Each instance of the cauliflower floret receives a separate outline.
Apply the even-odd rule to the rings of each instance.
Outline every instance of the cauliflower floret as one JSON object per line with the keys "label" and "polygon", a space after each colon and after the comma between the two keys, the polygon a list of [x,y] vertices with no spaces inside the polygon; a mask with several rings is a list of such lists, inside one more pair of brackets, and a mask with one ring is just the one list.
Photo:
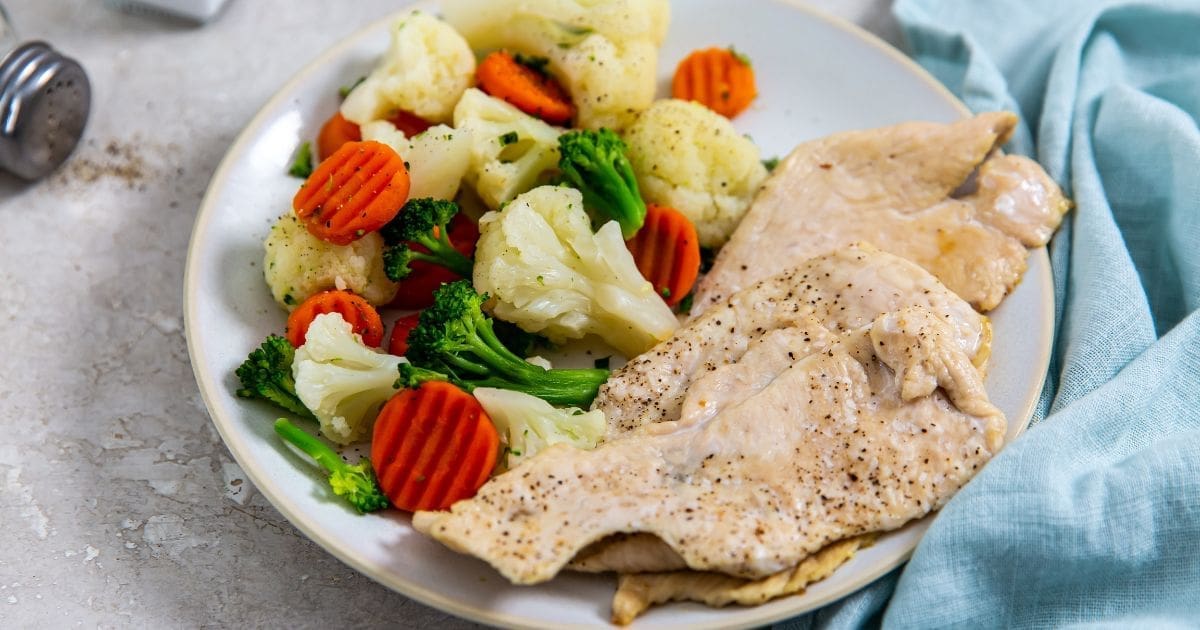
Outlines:
{"label": "cauliflower floret", "polygon": [[362,83],[351,91],[341,106],[341,112],[345,118],[360,125],[387,117],[393,110],[404,110],[431,122],[448,122],[462,93],[474,83],[475,57],[467,42],[455,29],[431,15],[418,11],[401,16],[393,25],[391,46],[380,62]]}
{"label": "cauliflower floret", "polygon": [[759,150],[751,140],[737,132],[728,119],[696,103],[677,100],[661,100],[643,112],[625,135],[630,160],[638,180],[639,187],[646,201],[677,208],[696,225],[700,244],[706,247],[718,247],[726,242],[740,221],[768,173],[760,160]]}
{"label": "cauliflower floret", "polygon": [[273,297],[283,307],[290,310],[315,293],[335,288],[349,290],[361,296],[374,306],[390,303],[399,287],[387,278],[382,259],[383,241],[378,233],[370,233],[345,246],[331,244],[312,236],[295,215],[289,212],[281,217],[271,229],[265,241],[264,275]]}
{"label": "cauliflower floret", "polygon": [[563,131],[525,113],[505,101],[491,97],[473,87],[464,93],[454,112],[454,127],[471,134],[470,165],[465,177],[487,206],[493,210],[536,185],[538,179],[545,171],[555,168],[559,160],[558,137]]}
{"label": "cauliflower floret", "polygon": [[624,129],[636,114],[651,104],[657,85],[657,52],[666,35],[669,18],[668,0],[447,0],[443,2],[444,17],[477,49],[504,48],[549,59],[548,69],[569,92],[577,111],[576,122],[579,127]]}
{"label": "cauliflower floret", "polygon": [[619,224],[609,221],[594,234],[579,191],[565,187],[541,186],[517,197],[500,212],[488,212],[481,220],[473,279],[476,289],[494,297],[493,315],[529,331],[547,336],[556,343],[595,334],[628,357],[640,354],[671,335],[679,322],[649,282],[642,277],[622,239]]}
{"label": "cauliflower floret", "polygon": [[470,165],[471,157],[471,132],[442,125],[436,125],[410,139],[391,123],[381,119],[361,126],[363,140],[374,140],[391,146],[407,162],[410,179],[409,199],[432,198],[453,200]]}
{"label": "cauliflower floret", "polygon": [[510,469],[553,444],[565,443],[584,450],[594,449],[605,433],[607,426],[604,412],[599,410],[585,412],[577,407],[558,409],[536,396],[516,391],[481,387],[474,389],[472,393],[494,423],[505,445],[506,467]]}
{"label": "cauliflower floret", "polygon": [[338,444],[348,444],[369,438],[378,411],[394,392],[400,363],[405,362],[402,358],[376,351],[366,346],[340,313],[319,314],[308,327],[305,344],[296,350],[292,370],[297,395],[319,420],[322,435]]}

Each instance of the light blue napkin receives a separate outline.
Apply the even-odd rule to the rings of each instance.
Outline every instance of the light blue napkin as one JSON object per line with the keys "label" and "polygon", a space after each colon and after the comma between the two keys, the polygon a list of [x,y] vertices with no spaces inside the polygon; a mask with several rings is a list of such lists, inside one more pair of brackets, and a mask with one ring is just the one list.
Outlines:
{"label": "light blue napkin", "polygon": [[787,627],[856,627],[881,623],[887,627],[1200,627],[1200,311],[1200,2],[1107,0],[898,0],[894,8],[915,58],[977,111],[1009,109],[1019,112],[1025,123],[1007,149],[1036,157],[1078,204],[1052,243],[1058,321],[1055,352],[1034,428],[1007,448],[943,509],[907,566],[861,592],[812,615],[788,622]]}

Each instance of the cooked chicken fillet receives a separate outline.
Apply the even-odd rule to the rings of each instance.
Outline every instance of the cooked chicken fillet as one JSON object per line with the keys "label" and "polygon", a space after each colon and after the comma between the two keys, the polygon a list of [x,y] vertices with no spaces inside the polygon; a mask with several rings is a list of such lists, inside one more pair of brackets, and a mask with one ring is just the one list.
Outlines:
{"label": "cooked chicken fillet", "polygon": [[801,561],[797,566],[757,580],[747,580],[716,573],[685,571],[620,575],[612,606],[612,622],[622,625],[627,624],[652,605],[672,601],[697,601],[716,608],[730,604],[757,605],[775,598],[802,592],[807,585],[825,578],[854,555],[857,550],[871,544],[877,536],[868,534],[833,543]]}
{"label": "cooked chicken fillet", "polygon": [[[867,325],[879,315],[917,305],[943,314],[953,333],[953,343],[982,370],[989,354],[991,333],[988,321],[921,267],[867,245],[853,245],[802,263],[796,268],[758,282],[692,320],[665,341],[616,370],[600,389],[592,408],[604,411],[609,424],[606,439],[612,439],[636,428],[660,422],[678,420],[693,383],[702,376],[740,359],[753,341],[774,330],[796,326],[804,322],[809,331],[817,321],[830,332],[854,330]],[[703,400],[698,393],[691,396],[697,405]],[[814,344],[825,343],[812,337]]]}
{"label": "cooked chicken fillet", "polygon": [[[829,348],[798,360],[757,393],[700,423],[680,426],[673,433],[633,434],[586,452],[559,443],[488,483],[473,498],[456,503],[449,512],[417,512],[413,526],[454,549],[484,559],[514,583],[531,584],[549,580],[586,546],[613,534],[642,532],[660,537],[693,569],[755,579],[790,568],[832,542],[871,532],[891,530],[941,507],[1002,444],[1005,418],[982,397],[982,381],[960,344],[954,321],[938,312],[916,308],[880,317],[870,327]],[[901,396],[927,391],[927,374],[936,380],[933,390],[906,401]],[[874,349],[881,343],[902,348],[878,357]],[[961,410],[952,401],[981,413],[974,415]],[[907,374],[917,383],[904,392]]]}
{"label": "cooked chicken fillet", "polygon": [[687,564],[679,554],[660,538],[649,534],[617,534],[596,542],[581,550],[570,562],[566,568],[574,571],[590,573],[613,572],[630,573],[660,572],[687,569]]}
{"label": "cooked chicken fillet", "polygon": [[994,111],[952,124],[914,122],[878,129],[840,133],[799,145],[768,179],[728,244],[721,249],[713,267],[697,287],[692,314],[693,318],[739,290],[788,267],[854,242],[864,241],[919,264],[982,312],[994,308],[1020,279],[1026,267],[1027,247],[1044,246],[1070,205],[1058,187],[1036,163],[1024,157],[999,155],[992,150],[1007,140],[1017,120],[1012,113]]}
{"label": "cooked chicken fillet", "polygon": [[[827,331],[814,320],[805,321],[794,327],[774,330],[752,341],[740,360],[704,374],[690,386],[678,421],[645,425],[637,430],[636,435],[663,434],[708,421],[723,409],[751,398],[797,361],[815,352],[825,352],[836,344],[862,363],[868,363],[875,355],[892,368],[901,399],[907,401],[930,395],[941,382],[958,384],[946,390],[960,410],[979,415],[988,415],[992,409],[973,365],[958,352],[945,352],[944,336],[948,327],[926,308],[907,307],[898,311],[881,315],[868,327],[837,336]],[[617,536],[597,542],[582,551],[567,567],[576,571],[633,573],[675,571],[687,565],[663,540],[644,534]]]}

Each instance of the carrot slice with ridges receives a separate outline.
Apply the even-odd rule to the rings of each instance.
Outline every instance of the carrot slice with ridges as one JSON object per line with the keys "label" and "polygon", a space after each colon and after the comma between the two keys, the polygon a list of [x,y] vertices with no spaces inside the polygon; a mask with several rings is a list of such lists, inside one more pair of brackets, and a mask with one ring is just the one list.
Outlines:
{"label": "carrot slice with ridges", "polygon": [[696,101],[725,116],[731,118],[745,110],[753,101],[757,94],[754,72],[745,56],[732,50],[714,47],[695,51],[678,64],[672,83],[672,97],[679,99]]}
{"label": "carrot slice with ridges", "polygon": [[477,401],[467,393],[446,382],[429,382],[416,389],[406,389],[396,394],[382,409],[376,421],[372,445],[372,459],[377,470],[380,486],[398,508],[413,511],[420,509],[445,509],[455,502],[473,495],[486,480],[498,456],[499,437],[493,424]]}
{"label": "carrot slice with ridges", "polygon": [[694,226],[687,217],[675,209],[648,203],[645,222],[636,235],[626,243],[639,270],[671,307],[683,299],[693,286],[699,274],[700,256],[698,237]]}
{"label": "carrot slice with ridges", "polygon": [[574,114],[573,106],[561,86],[549,75],[522,64],[506,51],[496,51],[486,56],[476,69],[477,81],[482,90],[492,96],[506,101],[526,113],[553,124],[563,124],[570,120]]}
{"label": "carrot slice with ridges", "polygon": [[288,317],[285,335],[294,347],[299,347],[304,344],[307,331],[312,322],[318,315],[337,312],[342,315],[343,319],[352,326],[354,332],[361,336],[364,344],[373,347],[379,347],[383,337],[383,324],[377,312],[364,298],[348,291],[338,290],[329,290],[312,295],[299,305]]}
{"label": "carrot slice with ridges", "polygon": [[344,245],[387,224],[398,212],[407,198],[410,184],[407,169],[401,157],[388,146],[377,142],[346,142],[333,155],[321,162],[294,197],[293,204],[296,214],[315,237],[335,244]]}

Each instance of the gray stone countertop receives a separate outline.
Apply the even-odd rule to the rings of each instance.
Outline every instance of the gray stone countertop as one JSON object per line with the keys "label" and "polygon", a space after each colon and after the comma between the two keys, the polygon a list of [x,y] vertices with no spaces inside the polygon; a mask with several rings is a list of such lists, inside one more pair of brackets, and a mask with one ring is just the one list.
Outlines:
{"label": "gray stone countertop", "polygon": [[[206,26],[120,12],[97,0],[11,0],[4,2],[16,29],[26,39],[44,39],[85,65],[93,84],[93,109],[84,140],[60,171],[31,186],[0,175],[0,429],[0,627],[472,627],[363,578],[301,535],[246,480],[211,424],[192,375],[182,328],[182,282],[189,232],[209,178],[241,128],[278,87],[324,48],[405,4],[397,0],[332,3],[315,0],[234,0]],[[893,42],[899,37],[886,0],[822,0],[815,5],[859,24]]]}

